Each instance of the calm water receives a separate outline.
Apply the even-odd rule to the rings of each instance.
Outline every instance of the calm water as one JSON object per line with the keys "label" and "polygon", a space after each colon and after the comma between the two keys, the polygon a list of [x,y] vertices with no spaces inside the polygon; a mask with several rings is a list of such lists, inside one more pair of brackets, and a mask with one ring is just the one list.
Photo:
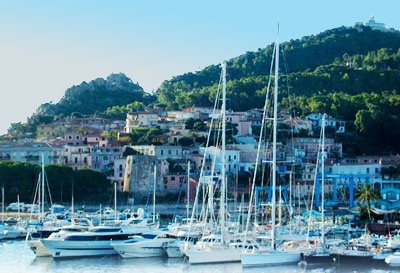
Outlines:
{"label": "calm water", "polygon": [[118,273],[129,272],[138,272],[142,273],[149,272],[178,273],[182,272],[195,273],[200,273],[204,272],[211,273],[216,272],[233,273],[237,272],[250,273],[275,272],[283,273],[288,272],[359,272],[372,273],[395,272],[400,272],[400,268],[393,268],[383,265],[365,265],[355,262],[350,264],[344,265],[343,264],[320,267],[313,265],[309,265],[306,271],[299,269],[297,265],[287,266],[262,267],[243,269],[240,263],[234,263],[207,265],[191,265],[183,258],[174,259],[162,258],[147,258],[123,259],[117,256],[60,260],[54,260],[49,257],[44,257],[40,258],[36,257],[23,240],[11,240],[9,241],[0,241],[0,272],[7,272],[17,273],[22,272],[27,273],[50,272],[70,273],[71,272],[108,272]]}

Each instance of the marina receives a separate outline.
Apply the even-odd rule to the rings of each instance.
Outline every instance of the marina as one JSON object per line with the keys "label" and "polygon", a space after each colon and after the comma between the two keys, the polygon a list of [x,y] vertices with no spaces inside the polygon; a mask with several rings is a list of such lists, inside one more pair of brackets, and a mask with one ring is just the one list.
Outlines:
{"label": "marina", "polygon": [[[325,135],[326,113],[321,116],[320,140],[315,139],[315,160],[306,163],[314,177],[307,178],[309,192],[307,199],[300,195],[300,184],[293,183],[295,168],[283,165],[278,142],[278,119],[279,42],[275,41],[272,57],[271,70],[262,116],[258,142],[251,160],[254,167],[249,174],[247,192],[228,185],[233,181],[233,176],[228,174],[241,165],[230,165],[232,157],[238,159],[240,154],[227,143],[227,102],[226,62],[221,64],[221,74],[208,133],[204,147],[200,147],[202,160],[197,162],[196,173],[191,173],[191,161],[187,161],[187,175],[183,176],[183,165],[178,168],[181,173],[179,194],[168,196],[178,198],[173,214],[171,203],[161,210],[157,194],[163,181],[166,190],[168,180],[160,179],[156,172],[162,172],[164,165],[146,164],[148,168],[133,168],[132,164],[143,160],[139,155],[127,155],[128,176],[122,190],[131,194],[125,194],[123,208],[117,204],[118,183],[113,183],[114,203],[114,208],[100,204],[99,209],[84,212],[87,208],[84,203],[81,210],[75,210],[75,191],[71,190],[71,208],[50,201],[46,209],[46,191],[45,156],[42,152],[42,170],[39,176],[32,205],[27,207],[17,199],[17,203],[10,203],[7,211],[17,211],[17,216],[4,218],[4,187],[2,187],[2,223],[0,231],[1,247],[0,265],[8,272],[130,272],[134,271],[143,272],[265,272],[269,271],[298,272],[400,272],[400,231],[382,224],[398,220],[392,215],[399,202],[399,196],[394,197],[395,190],[386,188],[380,200],[376,185],[370,183],[368,175],[354,176],[343,174],[334,178],[325,174],[328,148]],[[148,179],[141,190],[147,192],[147,202],[143,207],[133,208],[134,193],[144,201],[144,196],[130,186],[131,174],[145,174]],[[183,186],[187,182],[185,211],[178,212]],[[20,211],[25,212],[30,209],[29,219],[22,221]],[[26,224],[25,229],[17,229],[17,224]],[[342,186],[349,191],[340,192],[338,186]],[[4,221],[15,220],[14,226]],[[377,221],[377,227],[368,225]]]}
{"label": "marina", "polygon": [[340,261],[333,263],[321,265],[308,265],[305,269],[296,264],[292,265],[243,268],[240,263],[205,264],[193,265],[189,264],[185,258],[169,258],[165,257],[143,258],[125,259],[121,258],[117,255],[86,258],[55,260],[50,257],[36,257],[30,249],[24,240],[6,240],[1,242],[0,247],[0,265],[3,272],[12,272],[16,273],[23,272],[37,273],[44,272],[86,272],[84,273],[99,272],[155,272],[172,273],[187,272],[191,273],[208,272],[253,272],[258,273],[275,271],[274,272],[348,272],[370,273],[391,272],[400,272],[400,269],[386,265],[383,263],[360,263],[356,261],[343,263]]}

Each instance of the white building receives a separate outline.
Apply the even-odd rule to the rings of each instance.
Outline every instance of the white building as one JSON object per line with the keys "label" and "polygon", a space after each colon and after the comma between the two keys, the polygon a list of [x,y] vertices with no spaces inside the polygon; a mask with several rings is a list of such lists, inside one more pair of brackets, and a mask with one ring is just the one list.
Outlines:
{"label": "white building", "polygon": [[143,155],[154,156],[159,160],[171,158],[169,159],[179,159],[184,158],[184,154],[183,150],[181,146],[165,145],[160,146],[150,145],[135,145],[133,146],[129,146],[129,147]]}
{"label": "white building", "polygon": [[[213,147],[208,147],[207,149],[203,147],[200,148],[200,154],[204,156],[205,152],[206,154],[205,159],[214,162],[214,172],[216,173],[220,173],[221,171],[222,159],[221,155],[222,151],[219,147],[217,147],[211,146]],[[238,171],[240,159],[240,151],[236,149],[227,147],[225,151],[225,170],[229,173],[235,173]]]}

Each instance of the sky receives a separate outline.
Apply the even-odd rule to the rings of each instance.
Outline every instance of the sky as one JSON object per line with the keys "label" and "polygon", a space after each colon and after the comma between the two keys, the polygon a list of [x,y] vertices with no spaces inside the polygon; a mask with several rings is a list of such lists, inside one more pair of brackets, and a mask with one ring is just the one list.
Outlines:
{"label": "sky", "polygon": [[285,42],[311,35],[316,35],[324,31],[342,26],[351,27],[357,22],[366,23],[373,15],[376,21],[384,24],[389,28],[400,29],[400,0],[372,0],[282,0],[278,1],[262,0],[145,0],[71,0],[65,1],[43,0],[0,0],[0,135],[5,134],[12,123],[25,123],[42,103],[58,103],[68,88],[99,78],[106,78],[113,73],[123,73],[150,93],[156,90],[164,81],[185,73],[199,71],[210,65],[214,65],[249,52],[264,48],[277,40]]}

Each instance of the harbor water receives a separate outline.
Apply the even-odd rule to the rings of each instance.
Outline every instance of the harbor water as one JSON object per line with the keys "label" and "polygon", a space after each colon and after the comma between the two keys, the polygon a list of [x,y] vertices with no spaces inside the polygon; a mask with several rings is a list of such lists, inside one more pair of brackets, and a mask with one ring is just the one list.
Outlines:
{"label": "harbor water", "polygon": [[239,272],[257,273],[268,272],[290,273],[295,272],[354,272],[377,273],[400,272],[400,268],[396,268],[390,267],[384,264],[364,264],[356,261],[348,263],[332,262],[332,264],[316,265],[309,264],[305,269],[301,268],[297,265],[242,268],[240,263],[211,264],[201,265],[190,265],[185,258],[142,258],[124,259],[117,255],[100,257],[55,260],[50,257],[36,257],[29,248],[24,240],[5,240],[0,242],[0,272],[23,273],[55,272],[66,273],[116,272],[121,273],[127,272],[154,273],[160,272],[167,273],[200,273],[205,272],[209,273],[218,272],[232,273]]}

